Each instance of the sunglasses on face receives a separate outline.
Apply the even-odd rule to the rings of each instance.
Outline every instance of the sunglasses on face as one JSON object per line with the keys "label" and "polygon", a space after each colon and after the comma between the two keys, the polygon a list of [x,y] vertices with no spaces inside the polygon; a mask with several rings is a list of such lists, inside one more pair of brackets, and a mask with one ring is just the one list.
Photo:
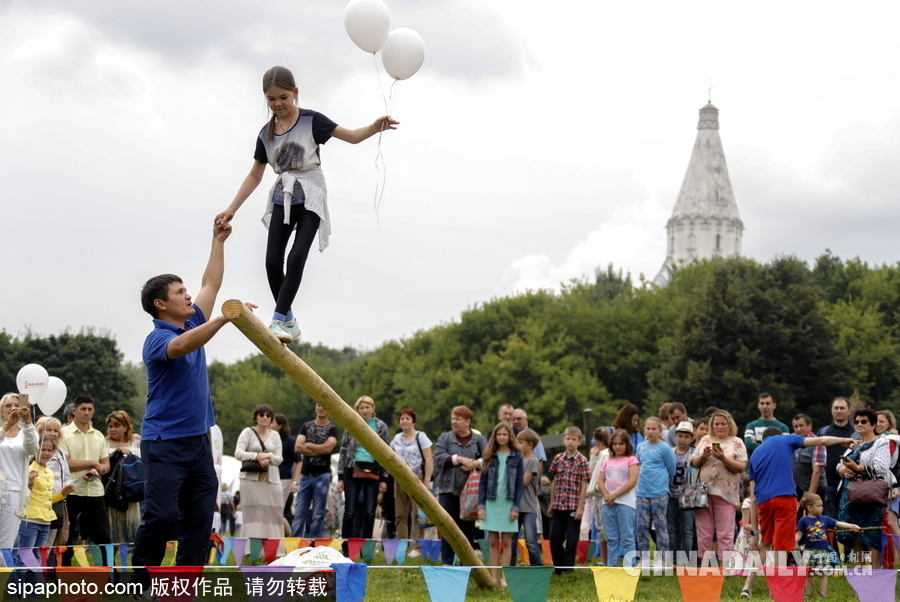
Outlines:
{"label": "sunglasses on face", "polygon": [[870,422],[866,419],[862,419],[864,420],[858,420],[854,421],[854,425],[868,425],[869,423]]}
{"label": "sunglasses on face", "polygon": [[11,408],[15,407],[15,404],[4,404],[4,406],[2,407],[9,409],[7,408]]}
{"label": "sunglasses on face", "polygon": [[269,413],[261,413],[257,415],[261,417],[267,417],[272,418],[273,416],[273,414]]}

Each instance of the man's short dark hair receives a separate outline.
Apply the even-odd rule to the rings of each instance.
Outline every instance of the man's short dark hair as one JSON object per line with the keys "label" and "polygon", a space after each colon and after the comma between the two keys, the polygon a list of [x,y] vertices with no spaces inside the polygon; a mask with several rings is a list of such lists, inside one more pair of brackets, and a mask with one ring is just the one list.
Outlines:
{"label": "man's short dark hair", "polygon": [[719,408],[715,406],[711,406],[706,409],[703,415],[708,418],[714,413],[719,410]]}
{"label": "man's short dark hair", "polygon": [[669,404],[668,413],[670,417],[674,410],[679,410],[687,416],[687,411],[685,405],[680,402],[673,402]]}
{"label": "man's short dark hair", "polygon": [[812,421],[810,417],[806,414],[800,413],[795,416],[792,421],[802,420],[804,423],[808,425],[812,425]]}
{"label": "man's short dark hair", "polygon": [[79,395],[74,398],[73,403],[73,407],[77,409],[81,405],[89,403],[93,406],[95,403],[94,399],[89,395]]}
{"label": "man's short dark hair", "polygon": [[178,276],[173,274],[162,274],[149,279],[144,285],[141,292],[141,302],[143,310],[152,316],[154,319],[158,318],[158,313],[154,303],[155,300],[168,300],[168,291],[169,285],[173,282],[183,283],[182,279]]}
{"label": "man's short dark hair", "polygon": [[769,398],[771,399],[773,403],[777,403],[775,396],[770,393],[766,392],[763,392],[759,394],[759,400]]}
{"label": "man's short dark hair", "polygon": [[784,434],[779,427],[767,427],[763,432],[762,437],[763,441],[770,437]]}

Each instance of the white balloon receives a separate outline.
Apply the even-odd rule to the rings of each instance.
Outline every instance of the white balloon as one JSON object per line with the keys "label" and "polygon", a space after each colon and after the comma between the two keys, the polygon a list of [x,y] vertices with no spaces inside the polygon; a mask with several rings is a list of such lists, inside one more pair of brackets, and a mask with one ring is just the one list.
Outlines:
{"label": "white balloon", "polygon": [[388,37],[390,29],[390,12],[382,0],[351,0],[345,9],[344,18],[345,29],[353,42],[364,51],[371,53],[375,53],[382,49]]}
{"label": "white balloon", "polygon": [[41,366],[37,364],[29,364],[22,367],[17,374],[16,381],[18,390],[20,394],[29,394],[29,403],[34,404],[41,399],[46,390],[49,378],[47,371]]}
{"label": "white balloon", "polygon": [[381,51],[382,62],[387,73],[396,80],[404,80],[415,74],[424,62],[425,54],[425,47],[424,42],[420,35],[411,29],[407,28],[399,28],[390,32],[387,41]]}
{"label": "white balloon", "polygon": [[62,380],[54,376],[50,376],[47,385],[46,390],[38,403],[39,408],[43,414],[49,416],[55,413],[64,404],[67,394],[67,388]]}

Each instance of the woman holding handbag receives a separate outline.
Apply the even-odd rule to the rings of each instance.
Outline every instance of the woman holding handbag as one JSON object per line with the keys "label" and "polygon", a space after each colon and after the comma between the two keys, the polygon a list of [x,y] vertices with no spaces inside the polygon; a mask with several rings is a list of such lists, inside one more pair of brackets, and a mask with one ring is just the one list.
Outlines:
{"label": "woman holding handbag", "polygon": [[255,408],[253,416],[255,426],[244,429],[238,439],[235,452],[235,458],[243,463],[240,474],[243,517],[242,537],[268,539],[279,539],[284,537],[282,489],[278,466],[283,462],[281,440],[279,433],[271,428],[274,420],[274,410],[266,404],[260,404]]}
{"label": "woman holding handbag", "polygon": [[[435,446],[434,457],[435,472],[434,483],[440,505],[446,510],[468,540],[472,542],[474,534],[474,521],[460,519],[460,496],[472,471],[481,469],[481,456],[487,443],[482,435],[473,431],[470,426],[473,415],[467,406],[456,406],[451,413],[451,431],[441,434]],[[442,563],[447,566],[452,564],[455,552],[442,535],[441,544]]]}
{"label": "woman holding handbag", "polygon": [[[338,477],[337,492],[345,494],[345,506],[342,524],[342,538],[372,538],[379,493],[387,492],[387,485],[383,478],[381,466],[377,464],[371,454],[352,437],[349,432],[345,432],[341,444]],[[386,444],[389,442],[387,425],[375,416],[375,402],[371,397],[363,395],[354,403],[355,410]],[[362,495],[362,512],[357,508]]]}
{"label": "woman holding handbag", "polygon": [[882,525],[887,498],[886,492],[882,503],[855,503],[856,492],[850,491],[859,487],[872,488],[883,487],[885,492],[889,489],[880,485],[869,485],[865,482],[883,481],[885,484],[890,483],[890,462],[889,439],[876,436],[877,415],[875,411],[869,408],[860,408],[853,413],[852,422],[861,441],[841,458],[842,464],[838,466],[837,472],[842,478],[839,488],[839,505],[838,520],[858,525],[863,529],[858,532],[838,533],[837,540],[847,546],[852,546],[859,556],[867,547],[871,555],[871,562],[864,562],[876,568],[880,566],[881,536],[880,530],[874,528]]}

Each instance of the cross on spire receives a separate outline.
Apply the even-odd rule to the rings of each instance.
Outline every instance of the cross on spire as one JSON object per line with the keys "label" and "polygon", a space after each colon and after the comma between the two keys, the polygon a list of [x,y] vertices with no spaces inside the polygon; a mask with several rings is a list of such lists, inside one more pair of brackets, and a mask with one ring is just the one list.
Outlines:
{"label": "cross on spire", "polygon": [[708,97],[708,101],[711,105],[711,93],[713,89],[712,85],[711,84],[711,78],[710,80],[710,84],[708,90],[707,88]]}

